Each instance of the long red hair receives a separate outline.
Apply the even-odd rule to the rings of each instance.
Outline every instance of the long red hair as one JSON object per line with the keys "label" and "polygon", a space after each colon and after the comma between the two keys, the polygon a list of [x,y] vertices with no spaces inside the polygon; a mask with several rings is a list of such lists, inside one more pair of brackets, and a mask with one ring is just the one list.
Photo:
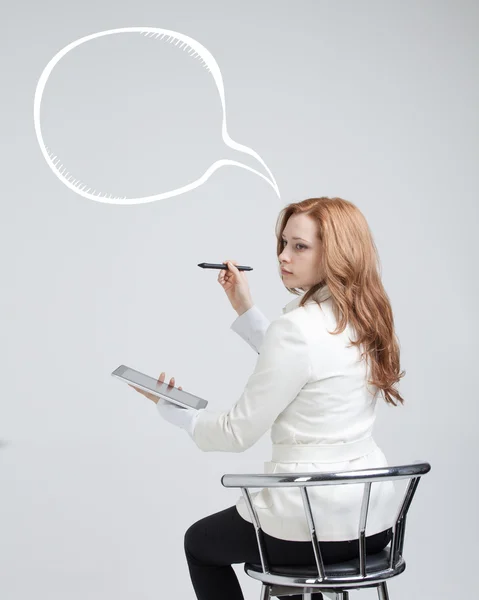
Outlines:
{"label": "long red hair", "polygon": [[[399,344],[394,328],[394,320],[389,299],[381,281],[379,256],[368,224],[363,214],[352,202],[339,198],[320,197],[307,199],[287,205],[279,214],[276,227],[277,245],[277,257],[283,252],[282,234],[290,216],[296,214],[306,214],[317,223],[317,236],[322,248],[321,271],[325,277],[309,289],[301,300],[301,307],[311,298],[320,303],[320,292],[326,283],[333,299],[333,309],[338,327],[331,334],[336,335],[343,332],[349,321],[357,334],[357,340],[351,340],[352,345],[364,347],[360,358],[366,358],[370,366],[371,378],[368,382],[382,391],[385,402],[394,405],[405,402],[394,386],[405,375],[405,371],[400,371],[400,353]],[[286,288],[297,296],[303,293],[298,288]]]}

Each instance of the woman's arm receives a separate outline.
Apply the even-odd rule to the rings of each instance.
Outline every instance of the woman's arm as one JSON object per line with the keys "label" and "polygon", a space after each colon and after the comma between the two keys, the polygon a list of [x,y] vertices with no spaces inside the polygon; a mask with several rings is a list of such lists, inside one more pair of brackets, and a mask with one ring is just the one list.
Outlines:
{"label": "woman's arm", "polygon": [[192,431],[192,439],[202,451],[242,452],[252,446],[272,425],[280,413],[295,399],[299,392],[310,380],[312,371],[308,344],[298,324],[286,317],[281,317],[270,324],[264,338],[254,371],[250,377],[239,400],[227,412],[211,412],[207,410],[198,411]]}
{"label": "woman's arm", "polygon": [[[231,325],[231,329],[240,335],[258,354],[270,322],[254,304],[252,307],[240,315]],[[192,439],[197,420],[204,409],[197,410],[191,409],[185,409],[161,399],[157,401],[157,408],[161,415],[169,422],[187,431]]]}

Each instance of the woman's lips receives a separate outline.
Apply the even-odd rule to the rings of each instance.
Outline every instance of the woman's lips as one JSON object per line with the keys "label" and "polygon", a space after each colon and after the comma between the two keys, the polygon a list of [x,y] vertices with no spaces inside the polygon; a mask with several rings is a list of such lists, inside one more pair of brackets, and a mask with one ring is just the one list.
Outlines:
{"label": "woman's lips", "polygon": [[284,274],[290,274],[292,273],[283,269],[281,269],[281,272]]}

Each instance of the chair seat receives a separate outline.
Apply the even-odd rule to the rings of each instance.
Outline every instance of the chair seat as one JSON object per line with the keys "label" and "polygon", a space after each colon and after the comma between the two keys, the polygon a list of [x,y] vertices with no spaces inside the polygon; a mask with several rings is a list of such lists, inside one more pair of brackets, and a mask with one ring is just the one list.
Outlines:
{"label": "chair seat", "polygon": [[[272,575],[309,579],[318,576],[318,571],[316,565],[271,565],[269,573]],[[333,564],[325,565],[325,573],[327,577],[347,577],[354,576],[359,574],[359,558]],[[379,572],[389,569],[389,550],[385,549],[378,553],[366,556],[366,568],[367,572]],[[245,563],[245,572],[252,571],[250,572],[262,573],[263,571],[261,564],[255,563]],[[394,574],[398,574],[397,567]],[[405,562],[404,565],[401,571],[405,569]]]}

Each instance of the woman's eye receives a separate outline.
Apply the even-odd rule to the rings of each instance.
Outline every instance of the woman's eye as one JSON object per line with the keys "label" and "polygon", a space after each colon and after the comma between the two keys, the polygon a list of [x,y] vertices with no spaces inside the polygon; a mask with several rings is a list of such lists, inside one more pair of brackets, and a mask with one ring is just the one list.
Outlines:
{"label": "woman's eye", "polygon": [[[296,247],[300,247],[302,249],[306,249],[307,247],[303,245],[298,243],[297,245],[296,243]],[[282,240],[282,244],[285,244],[286,240]]]}

